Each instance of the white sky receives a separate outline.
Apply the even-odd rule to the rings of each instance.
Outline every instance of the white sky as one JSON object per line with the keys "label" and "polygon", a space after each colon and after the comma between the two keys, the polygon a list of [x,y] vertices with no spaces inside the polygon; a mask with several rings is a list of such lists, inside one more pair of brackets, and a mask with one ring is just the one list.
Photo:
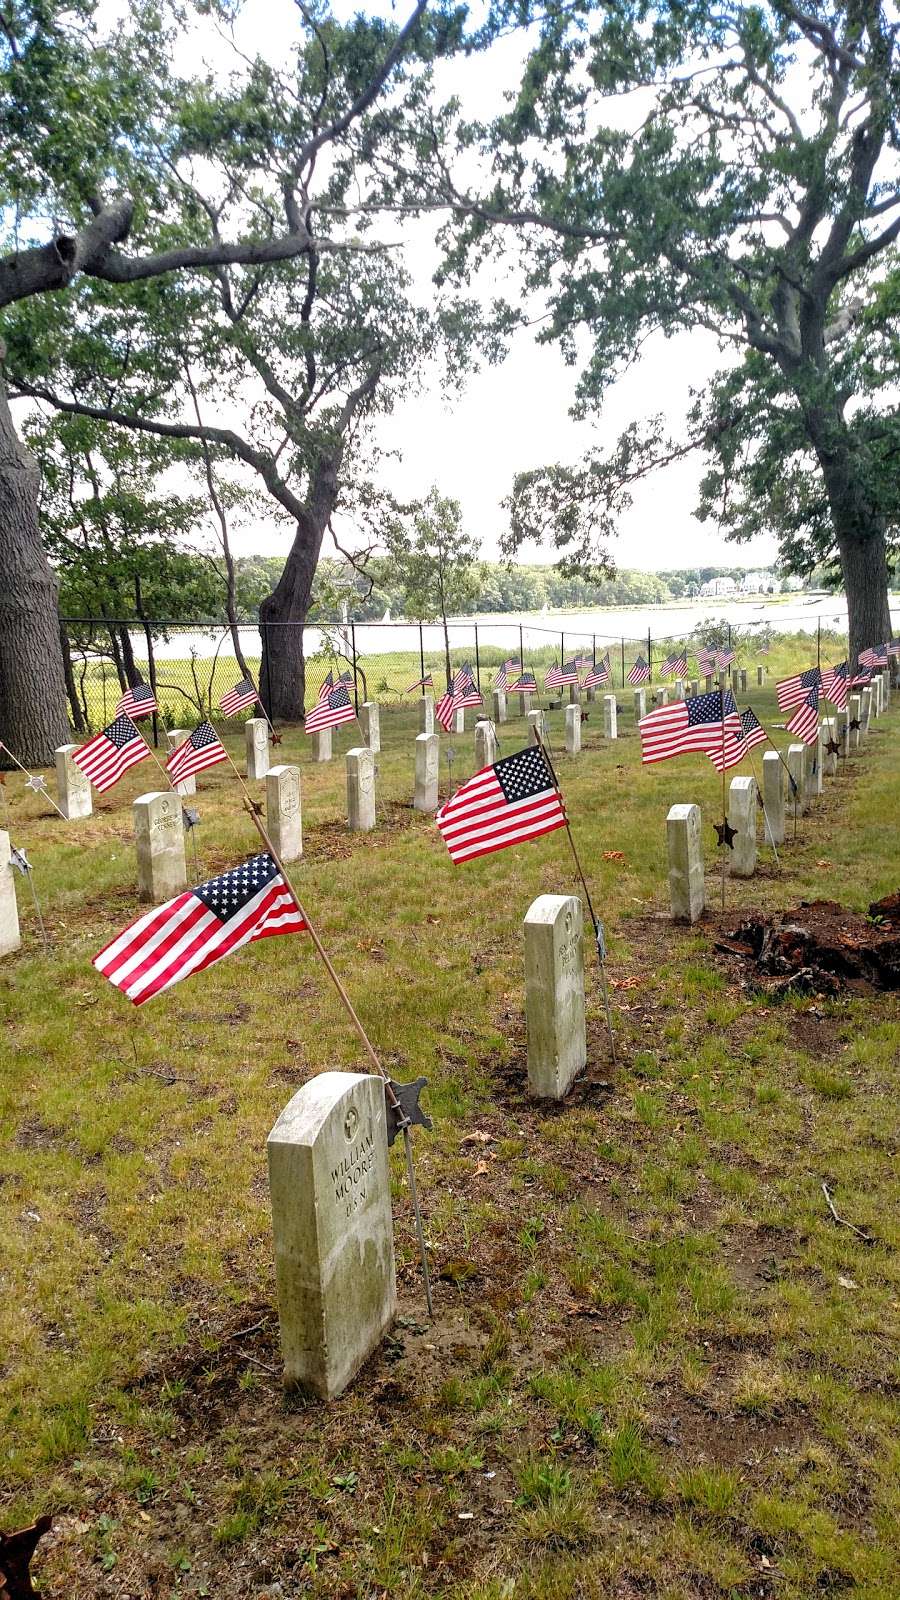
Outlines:
{"label": "white sky", "polygon": [[[505,515],[500,506],[517,472],[558,461],[574,463],[596,435],[593,426],[575,423],[568,414],[578,375],[552,346],[538,346],[528,329],[519,332],[503,365],[475,374],[451,405],[435,381],[377,425],[376,440],[398,456],[387,460],[382,474],[401,497],[424,494],[432,484],[462,502],[467,530],[481,538],[485,558],[495,557]],[[652,569],[701,564],[766,566],[777,556],[774,537],[739,546],[727,543],[713,524],[701,524],[692,516],[702,462],[688,459],[635,489],[633,510],[623,518],[612,552],[619,566]],[[611,444],[624,426],[651,413],[664,412],[676,434],[687,407],[690,387],[701,388],[723,361],[712,335],[702,331],[667,341],[660,336],[648,341],[637,364],[611,389],[597,425],[602,443]],[[458,93],[466,116],[487,117],[499,108],[502,82],[514,83],[522,42],[515,37],[488,54],[441,69],[440,93]],[[248,0],[235,35],[240,48],[282,62],[297,33],[294,0]],[[287,529],[262,521],[234,533],[237,554],[278,554],[286,550]],[[422,292],[427,294],[431,252],[413,247],[407,261]],[[623,122],[640,121],[641,107],[632,95],[620,111]],[[201,67],[194,43],[186,37],[182,69]],[[353,0],[335,0],[336,15],[345,17],[360,8]],[[522,559],[552,560],[548,550],[522,550]],[[396,17],[405,17],[412,5],[406,0],[401,7],[382,7]],[[506,276],[502,292],[514,299],[514,286]],[[228,58],[225,45],[221,57],[205,64],[219,66]]]}

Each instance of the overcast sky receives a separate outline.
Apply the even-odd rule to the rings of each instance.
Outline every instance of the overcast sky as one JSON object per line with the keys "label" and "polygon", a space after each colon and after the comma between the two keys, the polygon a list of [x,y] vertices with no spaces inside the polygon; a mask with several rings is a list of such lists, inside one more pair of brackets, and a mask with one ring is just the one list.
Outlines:
{"label": "overcast sky", "polygon": [[[399,455],[383,468],[394,490],[403,497],[423,494],[433,485],[462,501],[467,530],[481,539],[485,557],[495,557],[505,515],[500,506],[517,472],[557,461],[575,463],[591,441],[613,442],[625,424],[661,410],[676,433],[687,406],[689,388],[702,388],[723,360],[712,336],[703,330],[668,341],[659,336],[647,342],[639,361],[610,391],[597,427],[575,423],[568,414],[577,376],[553,347],[538,346],[529,330],[520,331],[504,364],[472,376],[463,391],[449,401],[435,382],[378,424],[377,441]],[[613,552],[618,565],[649,569],[700,564],[768,565],[776,556],[775,540],[767,537],[742,546],[728,545],[713,524],[701,524],[693,517],[701,462],[690,460],[666,470],[636,489],[633,510],[623,518]],[[522,41],[513,37],[488,54],[442,68],[441,94],[458,93],[466,116],[487,117],[499,108],[504,85],[515,82]],[[236,40],[248,54],[258,50],[280,63],[297,34],[294,0],[250,0],[240,17]],[[250,525],[234,537],[238,554],[283,552],[287,532],[264,522]],[[421,294],[428,296],[430,252],[413,247],[407,259]],[[632,95],[620,113],[623,123],[641,119],[642,109]],[[335,0],[335,14],[344,17],[361,8],[350,0]],[[408,0],[401,7],[376,7],[402,19],[410,8]],[[186,42],[184,67],[202,65]],[[551,559],[547,551],[527,550],[522,559]],[[506,275],[500,288],[514,299],[514,286]]]}

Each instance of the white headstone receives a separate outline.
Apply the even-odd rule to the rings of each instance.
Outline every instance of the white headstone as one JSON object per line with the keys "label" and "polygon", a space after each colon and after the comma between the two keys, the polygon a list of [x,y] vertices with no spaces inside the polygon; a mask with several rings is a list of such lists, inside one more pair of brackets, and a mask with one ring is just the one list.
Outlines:
{"label": "white headstone", "polygon": [[765,828],[770,843],[776,846],[784,842],[785,836],[785,784],[786,776],[781,756],[776,750],[768,750],[762,756],[762,786]]}
{"label": "white headstone", "polygon": [[850,723],[856,722],[859,726],[848,728],[850,748],[857,748],[860,743],[860,739],[862,720],[861,694],[854,694],[849,696],[848,704],[850,713]]}
{"label": "white headstone", "polygon": [[838,729],[837,735],[841,756],[845,758],[849,755],[849,728],[850,714],[849,705],[845,708],[838,708],[836,712],[836,718]]}
{"label": "white headstone", "polygon": [[59,807],[68,821],[90,816],[92,812],[91,786],[88,779],[73,762],[72,755],[79,747],[75,744],[67,744],[57,748],[55,754],[58,800]]}
{"label": "white headstone", "polygon": [[453,713],[453,722],[452,724],[453,732],[457,734],[463,734],[465,730],[465,707],[458,707]]}
{"label": "white headstone", "polygon": [[187,886],[183,822],[179,798],[170,791],[148,793],[134,800],[133,811],[137,856],[139,893],[140,899],[156,904],[164,902],[180,893]]}
{"label": "white headstone", "polygon": [[786,757],[789,777],[787,802],[789,812],[798,816],[803,815],[807,808],[806,785],[806,745],[801,743],[792,743],[788,748]]}
{"label": "white headstone", "polygon": [[[174,729],[165,731],[169,754],[188,739],[192,730],[184,728]],[[186,797],[196,794],[196,775],[191,775],[175,785],[175,791],[181,797]]]}
{"label": "white headstone", "polygon": [[757,665],[757,686],[764,686],[766,679],[766,668],[761,665]]}
{"label": "white headstone", "polygon": [[267,1149],[273,1224],[277,1295],[285,1382],[330,1400],[340,1394],[379,1344],[396,1313],[396,1288],[384,1084],[378,1076],[328,1071],[307,1082],[285,1107],[268,1136]]}
{"label": "white headstone", "polygon": [[270,769],[266,776],[266,825],[274,847],[284,862],[290,862],[301,857],[303,849],[300,771],[296,765],[276,765]]}
{"label": "white headstone", "polygon": [[611,741],[617,739],[617,702],[614,694],[608,694],[603,697],[604,721],[604,736]]}
{"label": "white headstone", "polygon": [[476,722],[475,733],[475,765],[477,770],[495,763],[497,759],[497,741],[496,734],[493,724],[485,718]]}
{"label": "white headstone", "polygon": [[705,908],[705,880],[701,832],[701,812],[697,804],[678,804],[671,807],[667,816],[667,839],[671,912],[674,920],[695,923]]}
{"label": "white headstone", "polygon": [[690,681],[690,693],[692,698],[698,698],[700,691],[700,682],[699,679]]}
{"label": "white headstone", "polygon": [[538,743],[538,736],[545,741],[547,736],[546,721],[543,710],[537,709],[528,712],[527,717],[531,742]]}
{"label": "white headstone", "polygon": [[712,674],[707,674],[705,677],[705,693],[712,693],[714,681]]}
{"label": "white headstone", "polygon": [[823,734],[823,773],[825,777],[833,777],[837,774],[838,762],[838,756],[836,752],[831,752],[824,748],[825,743],[832,742],[837,743],[837,723],[834,717],[823,718],[822,726]]}
{"label": "white headstone", "polygon": [[433,814],[438,808],[439,749],[439,736],[432,734],[418,734],[415,743],[415,782],[414,809],[427,814]]}
{"label": "white headstone", "polygon": [[269,730],[267,722],[262,718],[249,718],[246,723],[246,755],[248,779],[261,780],[269,770]]}
{"label": "white headstone", "polygon": [[823,793],[824,786],[823,781],[824,776],[823,755],[823,726],[820,719],[815,742],[807,748],[807,796],[810,802]]}
{"label": "white headstone", "polygon": [[527,717],[531,707],[531,702],[533,697],[531,693],[521,693],[519,696],[519,710],[522,717]]}
{"label": "white headstone", "polygon": [[636,723],[640,721],[646,714],[646,695],[643,687],[634,688],[633,700],[634,718]]}
{"label": "white headstone", "polygon": [[591,685],[586,688],[585,692],[586,700],[593,703],[596,699],[596,685]]}
{"label": "white headstone", "polygon": [[434,733],[434,699],[432,694],[424,694],[419,701],[418,725],[420,733],[430,735]]}
{"label": "white headstone", "polygon": [[569,704],[580,704],[580,684],[569,684]]}
{"label": "white headstone", "polygon": [[870,730],[872,711],[872,690],[867,686],[862,689],[861,696],[861,731],[862,739],[869,735]]}
{"label": "white headstone", "polygon": [[376,826],[375,783],[375,763],[373,751],[364,746],[351,748],[346,754],[346,774],[348,825],[352,831],[370,831]]}
{"label": "white headstone", "polygon": [[365,701],[360,709],[360,723],[365,744],[374,755],[380,752],[380,711],[377,702]]}
{"label": "white headstone", "polygon": [[567,754],[572,755],[579,753],[581,749],[581,708],[578,704],[567,706],[565,712],[565,746]]}
{"label": "white headstone", "polygon": [[676,678],[674,688],[674,697],[676,701],[683,701],[685,698],[685,680],[681,678]]}
{"label": "white headstone", "polygon": [[311,758],[314,763],[320,763],[329,762],[332,758],[332,727],[326,727],[313,732],[310,736],[311,742]]}
{"label": "white headstone", "polygon": [[501,725],[507,721],[507,699],[505,691],[501,690],[494,690],[492,693],[492,704],[493,720],[496,725]]}
{"label": "white headstone", "polygon": [[739,685],[741,692],[746,693],[748,686],[748,675],[747,670],[742,668],[739,672]]}
{"label": "white headstone", "polygon": [[731,875],[744,878],[752,876],[756,869],[757,847],[757,787],[754,777],[738,777],[733,778],[729,788],[728,823],[736,832],[729,858]]}
{"label": "white headstone", "polygon": [[669,698],[668,686],[662,685],[658,691],[657,704],[660,706],[664,706],[668,704]]}
{"label": "white headstone", "polygon": [[717,680],[719,692],[724,692],[728,684],[728,672],[724,669],[719,671]]}
{"label": "white headstone", "polygon": [[10,835],[6,832],[0,830],[0,957],[10,954],[20,948],[21,943],[15,884],[15,870],[11,865]]}
{"label": "white headstone", "polygon": [[528,1081],[531,1092],[538,1097],[561,1099],[586,1064],[586,1040],[581,901],[576,896],[546,895],[539,896],[531,905],[524,920]]}

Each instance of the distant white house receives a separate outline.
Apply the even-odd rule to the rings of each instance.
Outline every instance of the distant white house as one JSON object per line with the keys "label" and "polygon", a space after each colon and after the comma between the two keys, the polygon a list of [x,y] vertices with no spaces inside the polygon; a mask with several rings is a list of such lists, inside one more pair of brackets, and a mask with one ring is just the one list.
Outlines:
{"label": "distant white house", "polygon": [[758,572],[747,572],[740,581],[739,587],[741,594],[770,594],[779,592],[779,581],[770,573],[766,573]]}
{"label": "distant white house", "polygon": [[703,584],[699,591],[700,597],[710,597],[734,594],[738,588],[734,579],[730,577],[718,577]]}
{"label": "distant white house", "polygon": [[785,577],[781,582],[781,592],[786,593],[795,593],[801,591],[804,587],[804,581],[801,577],[792,574]]}

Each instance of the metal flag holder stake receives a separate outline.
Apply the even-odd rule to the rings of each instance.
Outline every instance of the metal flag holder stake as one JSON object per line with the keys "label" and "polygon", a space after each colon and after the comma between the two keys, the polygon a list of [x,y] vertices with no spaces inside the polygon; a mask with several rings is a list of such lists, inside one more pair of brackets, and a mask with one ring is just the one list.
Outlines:
{"label": "metal flag holder stake", "polygon": [[33,877],[33,871],[24,848],[10,847],[10,862],[28,881],[39,925],[45,953],[49,952],[49,943]]}
{"label": "metal flag holder stake", "polygon": [[199,856],[196,835],[196,830],[201,820],[199,811],[195,807],[182,806],[182,823],[184,832],[188,834],[191,844],[195,870],[198,880],[204,876],[203,868]]}
{"label": "metal flag holder stake", "polygon": [[378,1075],[384,1083],[388,1117],[388,1143],[392,1144],[397,1132],[403,1132],[408,1181],[423,1274],[426,1302],[429,1318],[434,1316],[428,1263],[412,1155],[412,1147],[409,1130],[414,1121],[430,1129],[431,1124],[418,1105],[418,1096],[427,1080],[419,1079],[408,1085],[396,1085],[385,1070],[326,951],[319,935],[304,907],[278,853],[273,846],[260,815],[260,809],[250,794],[236,765],[229,753],[228,759],[243,791],[244,805],[266,849],[279,871],[291,895],[318,954]]}
{"label": "metal flag holder stake", "polygon": [[548,748],[538,733],[537,743],[546,760],[563,813],[568,840],[585,896],[594,932],[606,1019],[609,1037],[612,1063],[617,1066],[617,1061],[606,970],[606,946],[603,925],[596,915],[589,889],[574,840],[563,796]]}
{"label": "metal flag holder stake", "polygon": [[455,751],[452,746],[448,746],[445,752],[445,755],[448,767],[448,798],[452,798],[454,793],[453,778],[453,763],[455,759]]}
{"label": "metal flag holder stake", "polygon": [[26,787],[41,795],[49,802],[64,821],[69,821],[63,811],[50,795],[46,787],[46,781],[41,774],[32,775],[8,747],[0,741],[0,751],[4,752],[26,776]]}

